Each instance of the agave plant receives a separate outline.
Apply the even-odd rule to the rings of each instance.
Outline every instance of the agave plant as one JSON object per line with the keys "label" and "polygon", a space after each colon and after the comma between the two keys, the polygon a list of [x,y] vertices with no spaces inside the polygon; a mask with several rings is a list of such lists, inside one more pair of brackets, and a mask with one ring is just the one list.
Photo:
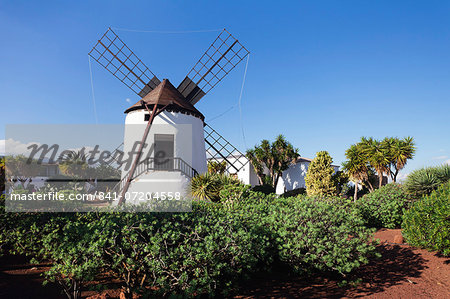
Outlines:
{"label": "agave plant", "polygon": [[225,185],[235,184],[237,185],[242,183],[238,179],[233,177],[226,174],[216,174],[206,173],[195,176],[191,181],[190,188],[191,195],[196,199],[200,200],[204,200],[216,202],[220,199],[220,192]]}
{"label": "agave plant", "polygon": [[405,183],[406,189],[409,193],[417,197],[429,194],[434,190],[444,183],[450,180],[450,165],[443,165],[436,167],[429,167],[423,168],[416,170],[409,174],[407,178]]}
{"label": "agave plant", "polygon": [[441,182],[444,183],[450,180],[450,165],[446,164],[440,166],[435,168],[435,171],[436,175]]}

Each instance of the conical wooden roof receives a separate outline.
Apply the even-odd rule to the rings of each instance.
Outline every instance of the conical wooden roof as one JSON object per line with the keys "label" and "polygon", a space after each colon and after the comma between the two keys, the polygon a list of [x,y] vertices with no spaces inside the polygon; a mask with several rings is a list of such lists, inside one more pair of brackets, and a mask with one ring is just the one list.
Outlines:
{"label": "conical wooden roof", "polygon": [[146,104],[150,110],[153,109],[154,105],[157,103],[158,108],[161,108],[167,105],[168,106],[164,109],[170,112],[178,112],[187,114],[192,115],[201,119],[204,120],[203,114],[196,109],[193,105],[189,103],[177,89],[172,85],[168,79],[164,79],[157,87],[150,92],[138,102],[125,110],[125,114],[135,110],[146,109],[142,102]]}

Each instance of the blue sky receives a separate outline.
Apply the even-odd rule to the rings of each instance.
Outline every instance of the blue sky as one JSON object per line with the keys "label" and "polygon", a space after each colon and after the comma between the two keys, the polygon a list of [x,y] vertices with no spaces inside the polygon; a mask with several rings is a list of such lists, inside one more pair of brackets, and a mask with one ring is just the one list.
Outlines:
{"label": "blue sky", "polygon": [[[208,120],[229,111],[208,123],[243,151],[264,138],[271,139],[281,133],[299,149],[302,156],[313,157],[317,151],[328,150],[337,164],[345,161],[344,151],[362,136],[381,138],[388,136],[414,136],[418,147],[415,159],[409,163],[404,173],[425,165],[435,165],[450,161],[449,115],[450,107],[450,1],[221,1],[150,1],[34,2],[0,0],[0,96],[3,111],[0,139],[4,138],[4,124],[95,123],[87,53],[108,27],[142,30],[169,31],[205,30],[226,28],[242,42],[251,52],[242,100],[242,123],[237,104],[246,63],[241,63],[227,78],[196,105]],[[168,78],[177,85],[216,36],[217,32],[173,34],[116,31],[159,78]],[[98,65],[93,63],[93,78],[99,123],[124,123],[123,111],[139,98]],[[244,142],[241,125],[245,134]]]}

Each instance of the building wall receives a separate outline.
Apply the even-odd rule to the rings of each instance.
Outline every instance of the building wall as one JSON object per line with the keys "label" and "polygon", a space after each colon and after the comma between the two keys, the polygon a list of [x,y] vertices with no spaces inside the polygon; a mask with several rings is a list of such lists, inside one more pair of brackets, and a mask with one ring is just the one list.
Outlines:
{"label": "building wall", "polygon": [[[276,194],[282,194],[287,191],[294,190],[300,188],[306,188],[305,180],[308,169],[310,162],[308,161],[302,161],[291,165],[286,171],[284,171],[277,184],[276,189]],[[245,184],[253,186],[259,185],[259,180],[257,176],[253,166],[248,162],[237,174],[238,178]],[[244,156],[238,157],[228,157],[227,159],[233,164],[237,159],[244,163],[249,160]],[[228,166],[227,171],[230,173],[235,173],[235,171],[232,167]],[[339,170],[339,166],[333,166],[335,172]],[[267,169],[265,169],[265,173],[269,173]],[[217,159],[220,161],[223,159]]]}
{"label": "building wall", "polygon": [[300,162],[290,166],[285,172],[284,170],[282,177],[280,178],[276,187],[276,194],[283,194],[284,192],[300,188],[304,188],[306,187],[305,183],[305,179],[309,164],[309,162]]}
{"label": "building wall", "polygon": [[[149,146],[143,150],[141,161],[149,157],[154,157],[154,152],[150,150],[150,145],[154,144],[154,134],[174,134],[174,157],[178,157],[182,159],[199,173],[203,173],[207,171],[206,158],[206,153],[204,141],[204,136],[203,121],[196,117],[180,113],[170,112],[165,111],[155,117],[149,132],[146,142]],[[179,192],[186,196],[189,180],[184,175],[179,172],[157,171],[151,171],[141,175],[130,183],[129,192]],[[144,119],[148,112],[143,110],[136,110],[128,113],[125,122],[124,152],[127,153],[131,151],[135,142],[141,142],[147,123]],[[122,171],[122,178],[128,173],[129,169]]]}
{"label": "building wall", "polygon": [[[287,170],[283,172],[282,178],[280,178],[277,184],[276,189],[276,194],[283,194],[284,192],[294,190],[300,188],[306,188],[305,180],[308,169],[310,162],[303,161],[305,162],[299,162],[290,166]],[[334,172],[339,171],[339,166],[333,166]]]}
{"label": "building wall", "polygon": [[[154,134],[173,134],[175,143],[174,156],[181,158],[200,173],[203,173],[207,171],[205,146],[204,139],[203,121],[196,117],[180,113],[170,112],[164,111],[155,118],[153,122],[155,126],[150,129],[147,142],[150,146],[154,141]],[[144,132],[147,124],[143,117],[149,112],[142,110],[136,110],[128,113],[125,122],[125,130],[124,151],[127,152],[131,150],[135,141],[141,141]],[[143,152],[143,159],[148,157],[150,148],[146,148]]]}
{"label": "building wall", "polygon": [[[235,163],[239,161],[237,164],[241,163],[246,165],[237,173],[238,179],[239,179],[245,184],[253,186],[259,185],[259,181],[253,166],[249,163],[247,158],[244,156],[235,156],[237,157],[230,156],[232,157],[227,157],[227,159],[231,164]],[[236,170],[227,163],[227,172],[231,174],[236,174]],[[223,159],[219,158],[217,158],[218,162],[223,161]]]}

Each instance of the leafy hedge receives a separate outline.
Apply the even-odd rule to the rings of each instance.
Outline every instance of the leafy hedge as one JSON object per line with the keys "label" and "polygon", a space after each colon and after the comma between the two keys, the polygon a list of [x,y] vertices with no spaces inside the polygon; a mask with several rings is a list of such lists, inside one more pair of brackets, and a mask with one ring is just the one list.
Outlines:
{"label": "leafy hedge", "polygon": [[225,200],[219,203],[207,202],[194,202],[192,213],[123,213],[113,211],[109,213],[39,214],[4,213],[0,219],[0,243],[4,252],[25,253],[39,261],[50,260],[53,266],[46,274],[47,280],[59,282],[69,298],[78,298],[84,283],[105,272],[122,282],[123,287],[130,298],[132,292],[144,292],[156,296],[165,296],[172,294],[195,296],[204,294],[225,296],[238,287],[239,283],[256,271],[268,270],[276,261],[287,265],[297,272],[324,271],[345,274],[364,264],[375,251],[374,244],[369,242],[373,231],[365,227],[362,219],[351,209],[350,204],[339,199],[321,200],[307,197],[299,198],[277,198],[273,195],[251,192],[245,187],[224,189],[222,196],[240,195],[241,199],[236,201]]}
{"label": "leafy hedge", "polygon": [[351,207],[352,203],[338,198],[331,198],[326,200],[306,196],[294,198],[276,198],[268,196],[263,200],[249,197],[238,209],[252,223],[260,223],[265,227],[269,227],[273,239],[271,244],[275,247],[274,258],[286,264],[296,271],[301,273],[315,271],[335,272],[343,275],[368,262],[368,257],[374,254],[374,244],[368,241],[375,230],[364,227],[364,222]]}
{"label": "leafy hedge", "polygon": [[430,249],[440,251],[446,256],[450,256],[450,182],[448,182],[432,193],[415,202],[409,210],[404,213],[402,227],[402,233],[405,238],[411,245]]}
{"label": "leafy hedge", "polygon": [[368,194],[364,195],[362,198],[355,202],[355,206],[362,219],[364,219],[366,226],[380,228],[400,228],[402,221],[402,216],[409,203],[409,198],[403,187],[398,184],[392,183],[381,187]]}

